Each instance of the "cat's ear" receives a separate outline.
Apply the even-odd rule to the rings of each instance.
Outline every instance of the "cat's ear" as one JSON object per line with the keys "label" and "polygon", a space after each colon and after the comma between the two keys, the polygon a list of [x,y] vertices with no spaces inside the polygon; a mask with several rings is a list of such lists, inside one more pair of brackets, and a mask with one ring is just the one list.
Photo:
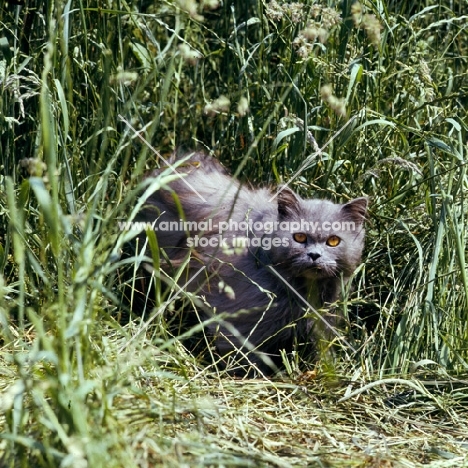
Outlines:
{"label": "cat's ear", "polygon": [[286,186],[279,186],[279,192],[277,196],[278,210],[279,219],[289,219],[300,215],[300,200],[296,194],[290,189]]}
{"label": "cat's ear", "polygon": [[367,211],[368,201],[367,197],[361,197],[352,200],[342,206],[341,210],[341,214],[347,219],[353,221],[358,224],[363,224],[365,220]]}

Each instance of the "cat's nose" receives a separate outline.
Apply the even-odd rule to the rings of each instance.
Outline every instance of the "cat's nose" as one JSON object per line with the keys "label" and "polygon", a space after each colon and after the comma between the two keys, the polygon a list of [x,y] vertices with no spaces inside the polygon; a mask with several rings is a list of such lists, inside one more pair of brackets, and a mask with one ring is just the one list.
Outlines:
{"label": "cat's nose", "polygon": [[319,253],[315,252],[309,252],[308,255],[313,261],[315,261],[322,256]]}

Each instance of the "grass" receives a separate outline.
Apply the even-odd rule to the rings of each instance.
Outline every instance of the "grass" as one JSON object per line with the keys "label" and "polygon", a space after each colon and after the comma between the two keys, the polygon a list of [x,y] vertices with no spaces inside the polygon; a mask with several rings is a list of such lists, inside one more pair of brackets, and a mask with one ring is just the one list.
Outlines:
{"label": "grass", "polygon": [[[468,324],[465,225],[468,39],[463,3],[363,2],[361,10],[350,2],[294,3],[229,0],[210,10],[210,2],[179,1],[40,2],[31,0],[23,6],[3,2],[0,7],[0,215],[0,465],[59,467],[176,466],[467,466]],[[128,311],[121,299],[119,271],[131,261],[120,254],[129,238],[116,223],[134,218],[143,174],[159,165],[158,155],[137,136],[128,123],[164,156],[177,147],[206,148],[241,178],[256,184],[276,184],[293,179],[292,186],[300,195],[341,201],[365,194],[371,199],[366,252],[351,289],[340,306],[350,323],[347,335],[358,353],[340,352],[333,361],[305,362],[299,354],[288,356],[284,373],[271,379],[234,379],[191,354],[170,330],[179,313],[170,301],[176,291],[160,296],[156,315],[128,319]],[[165,175],[154,184],[165,184]]]}

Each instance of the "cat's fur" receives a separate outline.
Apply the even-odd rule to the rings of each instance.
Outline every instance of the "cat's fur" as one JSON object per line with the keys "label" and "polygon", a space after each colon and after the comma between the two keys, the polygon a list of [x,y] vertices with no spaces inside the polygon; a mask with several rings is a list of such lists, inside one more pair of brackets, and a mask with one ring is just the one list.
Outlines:
{"label": "cat's fur", "polygon": [[[364,240],[364,222],[368,199],[359,198],[342,205],[323,200],[303,200],[287,187],[280,187],[281,191],[272,199],[274,192],[267,189],[250,189],[234,180],[216,160],[199,153],[194,153],[176,169],[183,176],[171,182],[168,188],[159,190],[150,197],[139,219],[150,222],[154,221],[159,245],[175,265],[179,265],[184,257],[191,256],[184,282],[194,276],[202,267],[207,268],[186,287],[189,291],[198,293],[209,305],[208,319],[211,313],[224,314],[224,322],[208,325],[208,331],[214,337],[218,353],[226,360],[228,355],[234,356],[242,363],[252,363],[262,370],[268,369],[262,356],[268,355],[277,363],[280,349],[291,350],[295,341],[310,340],[311,320],[303,318],[308,308],[295,291],[317,309],[337,299],[343,282],[347,281],[360,261]],[[350,221],[355,223],[355,231],[304,231],[306,238],[293,239],[296,233],[279,224],[274,232],[255,229],[255,222],[269,223],[302,220],[316,223]],[[221,246],[194,247],[194,238],[219,239],[218,228],[219,222],[239,222],[251,220],[252,229],[241,232],[235,229],[227,229],[222,235],[226,242]],[[165,223],[182,219],[200,222],[212,219],[212,230],[170,230]],[[227,249],[235,239],[245,236],[255,245]],[[334,235],[342,239],[337,247],[328,246],[325,241]],[[268,245],[275,238],[281,239],[278,246],[267,249]]]}

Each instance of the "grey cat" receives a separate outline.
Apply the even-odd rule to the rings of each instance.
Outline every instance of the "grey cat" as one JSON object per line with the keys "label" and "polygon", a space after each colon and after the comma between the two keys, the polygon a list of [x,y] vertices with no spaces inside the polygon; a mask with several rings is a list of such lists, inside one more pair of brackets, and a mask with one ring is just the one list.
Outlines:
{"label": "grey cat", "polygon": [[[206,325],[215,342],[217,351],[224,362],[235,361],[244,369],[252,365],[263,372],[269,372],[272,363],[280,363],[279,350],[291,351],[295,343],[314,340],[311,332],[313,321],[305,317],[309,304],[316,309],[337,300],[343,283],[346,283],[360,261],[364,243],[364,222],[367,206],[367,198],[357,198],[345,204],[337,204],[323,200],[303,200],[287,187],[281,186],[277,194],[265,188],[253,190],[240,184],[230,176],[217,160],[200,153],[194,153],[177,167],[178,177],[167,186],[151,195],[139,217],[139,221],[154,222],[159,248],[163,248],[173,267],[181,264],[190,256],[182,283],[188,282],[186,289],[199,295],[207,305],[204,319],[219,315],[222,320]],[[163,171],[159,170],[152,174],[157,176]]]}

